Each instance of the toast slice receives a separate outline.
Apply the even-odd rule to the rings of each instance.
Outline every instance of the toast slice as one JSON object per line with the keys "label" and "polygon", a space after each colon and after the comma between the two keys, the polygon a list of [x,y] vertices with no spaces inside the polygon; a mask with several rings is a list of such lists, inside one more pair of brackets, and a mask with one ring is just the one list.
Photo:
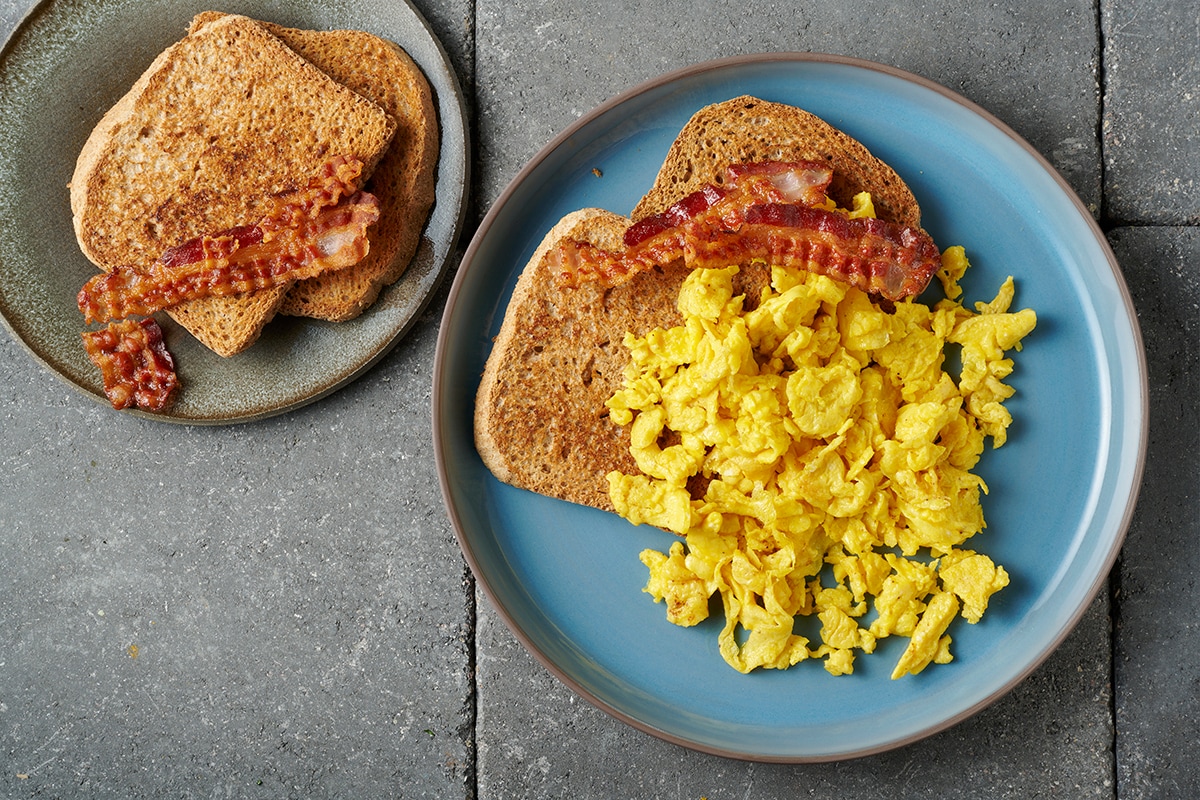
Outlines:
{"label": "toast slice", "polygon": [[735,163],[808,160],[827,163],[834,171],[828,193],[842,208],[850,208],[854,194],[869,188],[878,217],[913,228],[920,228],[920,207],[908,186],[891,167],[871,154],[864,145],[816,116],[797,107],[743,96],[702,108],[686,123],[670,149],[652,187],[631,213],[633,221],[661,212],[680,198],[708,184],[722,184],[726,166]]}
{"label": "toast slice", "polygon": [[611,289],[588,283],[571,292],[563,292],[545,258],[559,240],[574,239],[612,250],[621,250],[629,219],[600,209],[585,209],[567,215],[547,233],[519,277],[478,390],[475,409],[475,443],[486,465],[500,481],[545,495],[612,511],[605,476],[609,470],[638,471],[628,448],[628,431],[610,422],[605,401],[621,387],[628,354],[622,342],[626,331],[643,332],[657,326],[670,327],[682,321],[674,303],[687,272],[682,263],[640,274],[630,281]]}
{"label": "toast slice", "polygon": [[[611,511],[606,474],[614,469],[630,475],[639,472],[629,452],[629,431],[611,422],[605,401],[621,388],[629,356],[622,342],[626,331],[641,336],[653,328],[681,324],[675,301],[688,270],[681,261],[642,273],[615,288],[589,283],[567,290],[558,284],[547,258],[556,243],[567,238],[618,251],[624,248],[623,233],[633,221],[655,213],[722,174],[727,164],[745,161],[819,159],[854,166],[841,175],[840,191],[848,198],[861,191],[871,191],[881,217],[904,224],[919,223],[919,207],[895,172],[869,154],[861,144],[801,110],[745,97],[701,109],[680,132],[651,190],[628,218],[594,208],[569,214],[548,232],[520,275],[486,365],[476,397],[474,429],[476,447],[485,465],[500,481],[541,494]],[[747,310],[754,307],[771,277],[765,264],[744,265],[735,279],[734,293],[744,295]]]}
{"label": "toast slice", "polygon": [[288,292],[279,313],[339,322],[355,318],[374,302],[382,288],[400,279],[413,259],[434,202],[440,136],[432,91],[422,71],[401,47],[379,37],[360,31],[304,31],[264,23],[265,28],[327,75],[379,105],[394,118],[397,128],[391,144],[365,186],[380,200],[381,220],[367,231],[371,249],[367,257],[354,266],[298,282]]}
{"label": "toast slice", "polygon": [[[295,283],[284,298],[278,313],[339,322],[355,318],[374,302],[382,288],[400,279],[415,254],[434,200],[440,137],[432,90],[420,68],[399,45],[362,31],[346,30],[322,31],[294,29],[259,20],[261,26],[325,74],[382,107],[397,123],[391,144],[364,187],[380,200],[381,220],[367,231],[371,252],[359,264]],[[210,10],[194,17],[191,31],[225,15]]]}
{"label": "toast slice", "polygon": [[[382,108],[325,75],[253,20],[237,14],[207,20],[157,57],[129,91],[100,121],[81,150],[70,187],[73,222],[81,249],[100,269],[151,264],[166,248],[199,236],[256,220],[266,197],[302,187],[333,154],[360,159],[368,176],[390,144],[397,124]],[[233,297],[201,299],[180,304],[167,312],[206,346],[225,357],[252,345],[285,298],[286,287]]]}

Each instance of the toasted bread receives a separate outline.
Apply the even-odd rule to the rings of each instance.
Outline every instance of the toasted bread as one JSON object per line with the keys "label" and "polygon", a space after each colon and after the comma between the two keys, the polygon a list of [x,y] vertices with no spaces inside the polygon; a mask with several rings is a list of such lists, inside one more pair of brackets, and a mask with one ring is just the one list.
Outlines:
{"label": "toasted bread", "polygon": [[[432,91],[419,66],[398,45],[363,31],[346,30],[320,31],[294,29],[259,20],[260,25],[325,74],[379,105],[392,116],[397,126],[393,141],[364,187],[380,200],[381,220],[367,232],[371,248],[369,255],[356,265],[293,284],[278,313],[339,322],[354,318],[374,302],[382,288],[400,279],[415,254],[433,203],[440,138]],[[225,14],[210,10],[194,17],[191,27],[193,31]]]}
{"label": "toasted bread", "polygon": [[833,170],[833,180],[827,193],[843,208],[850,208],[853,196],[864,189],[870,190],[878,217],[910,227],[920,227],[920,208],[910,189],[891,167],[874,156],[861,143],[804,109],[747,96],[743,96],[702,108],[687,122],[670,149],[651,189],[631,212],[633,221],[661,212],[680,198],[710,183],[719,185],[729,164],[763,161],[809,160],[827,163]]}
{"label": "toasted bread", "polygon": [[298,282],[288,293],[279,313],[339,322],[354,318],[374,302],[382,288],[400,279],[415,254],[434,201],[440,133],[431,88],[417,64],[398,45],[361,31],[301,31],[263,23],[266,28],[321,71],[379,105],[393,117],[397,126],[393,141],[365,186],[380,200],[381,218],[368,232],[371,250],[367,257],[354,266]]}
{"label": "toasted bread", "polygon": [[[231,14],[206,21],[161,54],[97,125],[81,151],[71,183],[71,204],[76,234],[83,253],[101,269],[151,264],[165,249],[195,237],[258,220],[261,204],[270,196],[304,186],[333,154],[360,159],[367,177],[389,146],[397,124],[382,108],[322,73],[251,19]],[[239,296],[188,301],[169,310],[170,315],[212,350],[225,356],[240,352],[256,340],[285,297],[286,287]]]}
{"label": "toasted bread", "polygon": [[[627,331],[640,332],[681,323],[675,300],[688,271],[680,261],[664,269],[643,272],[630,281],[610,290],[592,283],[564,293],[544,258],[560,239],[582,240],[607,249],[620,249],[629,219],[598,209],[587,209],[569,214],[548,233],[520,276],[478,392],[475,410],[475,442],[484,462],[501,481],[546,495],[611,511],[605,476],[613,468],[629,473],[638,471],[629,451],[628,431],[611,423],[604,402],[621,387],[628,355],[622,339]],[[737,290],[756,298],[770,277],[767,269],[753,266],[738,274]]]}
{"label": "toasted bread", "polygon": [[[594,208],[569,214],[549,231],[520,274],[477,391],[474,420],[476,447],[485,465],[501,481],[545,495],[611,511],[606,474],[614,469],[632,475],[638,471],[629,450],[629,431],[611,422],[605,403],[622,385],[629,354],[622,341],[627,331],[640,336],[654,328],[681,324],[675,301],[689,269],[681,262],[643,273],[613,288],[590,283],[564,290],[554,275],[546,255],[562,240],[585,241],[608,250],[623,250],[623,233],[633,221],[655,213],[721,174],[727,164],[745,161],[817,159],[854,166],[840,176],[840,191],[851,197],[859,191],[871,191],[883,217],[906,224],[919,223],[919,207],[895,172],[869,154],[861,144],[804,111],[748,97],[701,109],[679,134],[652,188],[628,218]],[[770,278],[764,264],[744,265],[736,278],[735,293],[745,295],[745,308],[753,308]],[[774,140],[762,132],[769,121]]]}

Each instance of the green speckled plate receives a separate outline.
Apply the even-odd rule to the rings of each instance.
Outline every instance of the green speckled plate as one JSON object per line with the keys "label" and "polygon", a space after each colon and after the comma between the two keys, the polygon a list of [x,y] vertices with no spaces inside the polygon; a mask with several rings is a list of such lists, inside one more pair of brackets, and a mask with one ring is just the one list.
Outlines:
{"label": "green speckled plate", "polygon": [[[78,249],[72,227],[67,188],[81,145],[104,112],[123,95],[158,53],[183,36],[192,16],[213,6],[203,0],[48,0],[37,5],[6,42],[0,58],[0,315],[13,335],[53,371],[101,403],[105,403],[99,373],[86,358],[79,336],[84,327],[74,296],[95,270]],[[321,398],[355,379],[382,357],[411,327],[445,274],[464,220],[469,168],[469,151],[462,94],[445,52],[421,15],[404,0],[347,0],[283,2],[233,0],[219,9],[304,29],[352,28],[369,31],[400,44],[422,68],[434,90],[442,134],[435,203],[419,252],[401,280],[384,291],[369,311],[351,322],[336,324],[278,316],[255,345],[236,357],[221,359],[162,314],[167,343],[175,357],[184,388],[171,411],[152,418],[191,424],[219,424],[248,421],[284,412]]]}

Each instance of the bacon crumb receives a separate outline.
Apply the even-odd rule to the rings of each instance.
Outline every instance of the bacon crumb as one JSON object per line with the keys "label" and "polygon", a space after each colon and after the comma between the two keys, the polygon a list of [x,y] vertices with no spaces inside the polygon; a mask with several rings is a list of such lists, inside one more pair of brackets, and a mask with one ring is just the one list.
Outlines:
{"label": "bacon crumb", "polygon": [[180,386],[173,358],[165,347],[161,328],[153,318],[147,318],[140,321],[129,319],[111,323],[105,329],[83,332],[82,337],[89,359],[101,369],[105,394],[115,409],[123,409],[133,406],[156,412],[166,410],[173,402]]}

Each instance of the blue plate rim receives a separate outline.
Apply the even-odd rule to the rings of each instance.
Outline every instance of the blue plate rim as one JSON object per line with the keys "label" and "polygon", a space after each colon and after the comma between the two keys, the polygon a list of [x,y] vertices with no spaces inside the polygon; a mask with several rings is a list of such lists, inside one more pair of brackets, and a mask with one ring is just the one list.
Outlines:
{"label": "blue plate rim", "polygon": [[[432,392],[432,411],[435,460],[444,503],[464,557],[485,596],[523,647],[564,685],[602,711],[640,731],[691,750],[739,760],[769,763],[816,763],[863,757],[912,744],[962,722],[1000,699],[1037,669],[1074,629],[1107,580],[1127,534],[1138,499],[1145,462],[1149,428],[1149,395],[1147,365],[1141,332],[1131,296],[1115,256],[1100,227],[1076,192],[1048,160],[1008,125],[971,100],[927,78],[893,66],[851,56],[814,52],[783,51],[731,56],[705,61],[661,74],[620,93],[592,109],[559,132],[523,166],[489,208],[470,241],[449,290],[436,345]],[[676,82],[745,65],[806,62],[845,66],[880,73],[914,84],[953,102],[982,119],[1022,149],[1054,181],[1092,234],[1110,269],[1131,330],[1140,384],[1138,391],[1140,412],[1135,461],[1131,466],[1130,490],[1112,541],[1078,607],[1064,621],[1055,638],[1013,678],[997,686],[975,704],[912,735],[875,746],[830,754],[781,756],[757,754],[708,745],[639,720],[601,700],[539,649],[499,598],[476,555],[453,499],[444,441],[446,396],[456,388],[449,384],[446,368],[450,324],[478,254],[499,214],[514,193],[552,155],[598,118],[641,95]]]}

